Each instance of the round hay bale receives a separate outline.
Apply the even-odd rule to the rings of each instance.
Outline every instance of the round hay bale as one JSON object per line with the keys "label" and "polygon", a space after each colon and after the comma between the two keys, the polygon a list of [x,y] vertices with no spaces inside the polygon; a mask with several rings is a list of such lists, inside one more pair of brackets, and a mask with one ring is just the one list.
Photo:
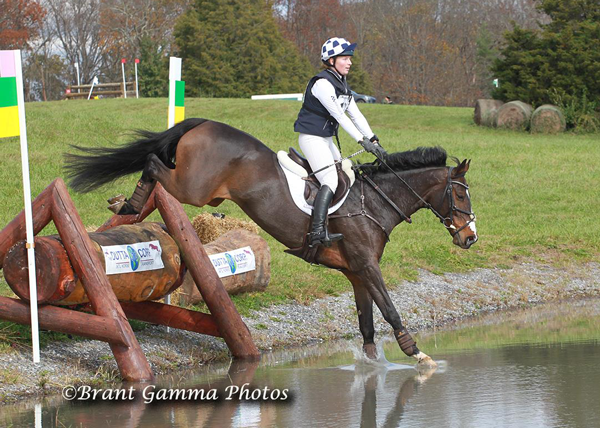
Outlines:
{"label": "round hay bale", "polygon": [[516,130],[525,130],[529,127],[532,110],[531,105],[518,101],[511,101],[498,108],[496,124],[497,127],[502,128]]}
{"label": "round hay bale", "polygon": [[482,126],[486,126],[491,127],[495,126],[497,111],[504,103],[500,100],[488,99],[478,99],[475,104],[474,117],[474,121],[477,125]]}
{"label": "round hay bale", "polygon": [[202,213],[194,218],[192,221],[192,225],[201,241],[204,245],[213,241],[230,230],[239,229],[244,229],[253,233],[258,234],[259,232],[259,228],[254,222],[238,219],[231,217],[227,217],[223,215],[206,213]]}
{"label": "round hay bale", "polygon": [[533,112],[531,118],[530,131],[533,133],[555,133],[564,132],[566,128],[566,122],[563,113],[558,106],[547,104],[539,107]]}

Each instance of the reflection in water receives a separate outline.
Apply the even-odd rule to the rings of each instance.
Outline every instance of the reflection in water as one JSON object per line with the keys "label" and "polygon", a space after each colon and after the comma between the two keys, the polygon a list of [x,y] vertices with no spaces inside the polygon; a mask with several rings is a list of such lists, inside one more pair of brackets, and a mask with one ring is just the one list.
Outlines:
{"label": "reflection in water", "polygon": [[[600,371],[597,366],[600,361],[600,301],[563,305],[563,315],[541,313],[543,307],[517,314],[513,313],[505,320],[496,320],[490,325],[485,322],[437,334],[438,349],[427,345],[427,337],[422,342],[442,363],[437,371],[419,373],[410,365],[389,362],[384,358],[376,362],[365,361],[358,352],[360,345],[341,341],[265,355],[261,362],[233,362],[227,367],[208,367],[204,373],[186,374],[160,380],[161,387],[208,389],[217,389],[222,398],[228,385],[245,385],[252,389],[289,389],[292,399],[287,402],[229,400],[146,404],[141,400],[130,402],[67,402],[59,398],[48,399],[43,403],[40,426],[47,427],[220,427],[439,427],[505,427],[593,427],[600,426]],[[0,426],[35,426],[36,414],[33,403],[20,406],[3,407]],[[391,361],[410,361],[397,356],[394,341],[385,353]],[[140,390],[148,385],[126,384]],[[506,336],[515,338],[513,345],[506,341]]]}
{"label": "reflection in water", "polygon": [[361,428],[370,428],[374,427],[393,428],[400,426],[407,402],[418,392],[420,386],[428,380],[436,370],[436,368],[431,368],[425,371],[415,374],[413,373],[404,380],[401,387],[395,395],[395,401],[393,407],[385,414],[385,418],[383,424],[377,424],[377,396],[384,392],[383,385],[384,385],[387,372],[386,368],[378,371],[372,372],[366,376],[361,376],[358,369],[355,376],[355,383],[362,383],[364,387],[364,396],[361,411]]}

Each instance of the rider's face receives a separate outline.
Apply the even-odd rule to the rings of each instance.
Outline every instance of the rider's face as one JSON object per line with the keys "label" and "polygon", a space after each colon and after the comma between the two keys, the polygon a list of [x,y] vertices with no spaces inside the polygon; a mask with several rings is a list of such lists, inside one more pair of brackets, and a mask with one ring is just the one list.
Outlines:
{"label": "rider's face", "polygon": [[339,56],[335,58],[334,57],[333,63],[334,61],[334,67],[338,73],[342,76],[346,76],[349,72],[351,65],[352,65],[351,56]]}

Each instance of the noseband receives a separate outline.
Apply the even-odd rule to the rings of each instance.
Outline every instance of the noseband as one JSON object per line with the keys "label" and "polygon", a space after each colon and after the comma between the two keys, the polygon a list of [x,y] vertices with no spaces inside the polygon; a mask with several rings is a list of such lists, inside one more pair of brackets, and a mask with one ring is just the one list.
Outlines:
{"label": "noseband", "polygon": [[[468,200],[470,206],[470,196],[468,190],[469,186],[461,182],[454,180],[452,180],[451,173],[454,167],[450,167],[448,170],[448,175],[447,182],[442,199],[442,204],[447,195],[450,209],[449,213],[449,217],[444,217],[441,215],[428,204],[428,208],[439,218],[441,222],[450,232],[452,236],[458,233],[467,227],[477,219],[473,211],[468,212],[456,206],[454,197],[453,188],[453,184],[459,185],[465,188]],[[459,212],[469,216],[469,221],[459,228],[457,229],[453,222],[454,212]]]}

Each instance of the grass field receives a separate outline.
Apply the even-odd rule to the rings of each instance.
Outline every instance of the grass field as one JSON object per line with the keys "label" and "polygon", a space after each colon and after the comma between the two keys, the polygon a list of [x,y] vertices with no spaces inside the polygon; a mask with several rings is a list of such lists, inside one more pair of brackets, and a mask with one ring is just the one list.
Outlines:
{"label": "grass field", "polygon": [[[403,224],[396,228],[381,263],[384,276],[390,286],[402,279],[414,278],[419,268],[436,272],[463,271],[479,267],[506,266],[524,259],[539,260],[557,265],[576,264],[598,259],[600,251],[600,228],[597,223],[598,199],[600,192],[600,135],[536,135],[476,127],[472,120],[473,109],[382,105],[362,105],[361,109],[388,151],[402,151],[420,146],[441,145],[453,156],[473,159],[468,176],[480,240],[467,252],[452,245],[451,238],[431,213],[422,211],[413,216],[413,225]],[[130,131],[137,129],[163,130],[166,126],[166,99],[114,99],[94,101],[69,101],[26,104],[32,193],[33,198],[55,178],[62,176],[63,154],[70,150],[69,145],[99,146],[123,143],[130,138]],[[293,125],[300,103],[292,101],[260,101],[221,99],[187,99],[186,117],[202,117],[224,122],[252,134],[275,151],[297,145],[297,136],[293,131]],[[272,252],[272,279],[267,292],[237,297],[236,302],[242,310],[288,299],[307,301],[315,297],[351,290],[351,286],[340,273],[311,266],[283,252],[284,247],[263,232]],[[23,201],[19,146],[17,138],[0,141],[1,166],[0,175],[0,225],[4,226],[22,209]],[[131,176],[99,191],[83,195],[71,193],[85,225],[101,225],[109,216],[106,199],[119,193],[130,195],[138,176]],[[217,210],[231,216],[247,218],[238,207],[228,201],[217,208],[186,207],[187,214],[193,216],[204,210],[212,212]],[[342,149],[347,155],[359,147],[341,130]],[[0,294],[11,295],[7,285],[1,282]],[[56,233],[49,226],[42,234]],[[370,155],[362,155],[361,160],[371,161]]]}

